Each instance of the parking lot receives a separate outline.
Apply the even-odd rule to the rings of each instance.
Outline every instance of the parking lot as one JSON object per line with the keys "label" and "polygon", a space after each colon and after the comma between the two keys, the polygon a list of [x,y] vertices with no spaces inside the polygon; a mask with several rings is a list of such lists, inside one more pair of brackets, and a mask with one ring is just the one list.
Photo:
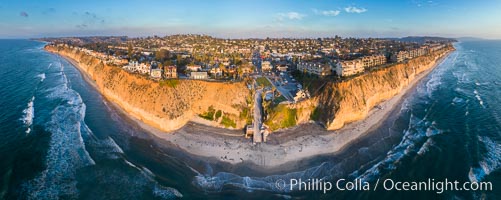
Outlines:
{"label": "parking lot", "polygon": [[290,102],[294,102],[294,97],[298,89],[298,85],[297,81],[293,79],[291,75],[287,72],[266,72],[264,74],[283,96]]}

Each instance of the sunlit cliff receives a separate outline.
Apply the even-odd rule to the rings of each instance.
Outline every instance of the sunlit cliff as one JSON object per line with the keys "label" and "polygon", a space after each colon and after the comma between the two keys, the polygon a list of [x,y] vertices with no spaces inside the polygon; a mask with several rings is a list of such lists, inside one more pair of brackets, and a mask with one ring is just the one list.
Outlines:
{"label": "sunlit cliff", "polygon": [[45,46],[46,50],[56,53],[76,61],[79,69],[89,76],[103,96],[134,117],[152,126],[164,131],[172,131],[180,128],[185,125],[188,121],[195,119],[199,121],[201,118],[197,116],[206,113],[210,110],[219,111],[223,117],[218,117],[212,121],[206,120],[208,124],[216,126],[222,126],[219,122],[224,116],[226,120],[235,122],[235,126],[229,128],[244,128],[246,119],[241,114],[242,110],[247,107],[246,99],[250,94],[244,83],[231,83],[211,82],[191,80],[181,80],[173,82],[166,82],[162,83],[152,80],[144,76],[127,72],[119,67],[106,64],[99,59],[80,51],[75,48],[63,47]]}

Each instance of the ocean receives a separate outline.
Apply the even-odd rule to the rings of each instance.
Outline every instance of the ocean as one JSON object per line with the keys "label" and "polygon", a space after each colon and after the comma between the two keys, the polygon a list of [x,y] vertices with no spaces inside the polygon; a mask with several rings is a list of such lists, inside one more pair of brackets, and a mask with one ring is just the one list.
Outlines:
{"label": "ocean", "polygon": [[[305,168],[278,174],[249,176],[249,172],[227,171],[203,162],[184,162],[183,154],[173,149],[163,141],[149,134],[118,111],[84,80],[78,70],[62,57],[44,51],[42,42],[27,40],[0,40],[0,131],[0,199],[242,199],[389,199],[501,199],[500,187],[501,180],[501,41],[463,41],[455,44],[456,49],[408,94],[400,107],[376,129],[348,146],[341,152],[308,160],[311,164]],[[374,191],[345,191],[333,190],[326,193],[315,191],[306,192],[284,190],[275,186],[277,181],[293,178],[311,179],[316,178],[334,182],[340,179],[352,180],[359,179],[374,184],[380,179],[391,179],[396,181],[455,180],[460,182],[475,181],[492,182],[492,191],[444,191],[440,194],[435,191],[386,191],[379,188]]]}

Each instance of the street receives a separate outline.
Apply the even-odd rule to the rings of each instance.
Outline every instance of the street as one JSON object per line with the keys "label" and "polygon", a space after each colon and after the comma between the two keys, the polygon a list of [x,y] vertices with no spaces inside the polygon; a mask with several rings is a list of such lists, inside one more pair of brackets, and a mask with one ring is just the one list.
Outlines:
{"label": "street", "polygon": [[260,134],[261,130],[262,122],[262,95],[261,97],[263,89],[258,89],[255,94],[254,113],[254,118],[253,123],[254,127],[253,142],[255,143],[259,143],[263,141],[262,135]]}

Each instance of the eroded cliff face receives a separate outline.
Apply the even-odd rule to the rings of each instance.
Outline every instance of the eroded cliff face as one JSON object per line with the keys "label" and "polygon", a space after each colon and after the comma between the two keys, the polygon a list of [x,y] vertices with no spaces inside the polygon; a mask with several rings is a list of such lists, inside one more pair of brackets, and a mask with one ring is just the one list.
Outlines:
{"label": "eroded cliff face", "polygon": [[[56,53],[76,61],[78,65],[77,67],[91,78],[100,92],[109,100],[119,105],[121,108],[134,117],[139,119],[147,124],[164,131],[172,131],[181,128],[189,121],[195,118],[200,120],[197,116],[207,111],[209,107],[222,111],[224,116],[233,120],[236,124],[236,128],[243,128],[245,125],[245,120],[240,117],[242,108],[247,106],[246,99],[250,94],[244,83],[228,83],[210,82],[190,80],[180,80],[174,85],[164,84],[151,80],[144,76],[136,74],[130,73],[118,67],[105,64],[100,60],[83,52],[79,51],[75,48],[46,46],[46,50]],[[218,122],[210,122],[209,124],[217,126]]]}
{"label": "eroded cliff face", "polygon": [[436,62],[454,49],[450,47],[427,56],[423,56],[410,60],[406,63],[402,63],[379,70],[370,72],[346,81],[335,83],[328,83],[319,95],[311,100],[317,104],[318,120],[326,126],[328,130],[333,130],[342,128],[345,124],[363,119],[367,116],[370,110],[380,103],[393,97],[399,93],[415,79],[417,75],[435,66]]}
{"label": "eroded cliff face", "polygon": [[450,52],[454,50],[452,46],[432,54],[412,59],[405,63],[396,64],[389,67],[369,72],[351,79],[340,82],[328,82],[316,97],[295,104],[289,105],[289,109],[293,109],[297,110],[295,118],[298,124],[303,123],[307,123],[312,120],[322,123],[329,130],[334,130],[342,128],[345,124],[363,119],[367,117],[370,110],[384,101],[389,99],[400,93],[405,88],[421,73],[432,68],[440,59],[444,57]]}

